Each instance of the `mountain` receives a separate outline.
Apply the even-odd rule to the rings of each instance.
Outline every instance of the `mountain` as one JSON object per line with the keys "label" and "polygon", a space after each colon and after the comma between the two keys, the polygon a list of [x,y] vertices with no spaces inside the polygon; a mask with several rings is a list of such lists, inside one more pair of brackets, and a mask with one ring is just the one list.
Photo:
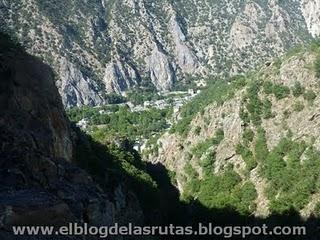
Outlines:
{"label": "mountain", "polygon": [[261,218],[266,218],[272,215],[289,215],[294,212],[304,219],[319,217],[320,201],[319,175],[320,137],[318,129],[320,123],[319,112],[320,43],[316,42],[310,46],[295,49],[275,61],[266,63],[263,67],[249,73],[232,78],[227,81],[218,81],[212,84],[192,101],[183,107],[176,117],[175,123],[172,128],[161,136],[144,152],[145,158],[154,163],[161,163],[176,174],[176,184],[182,197],[186,201],[192,201],[196,200],[210,209],[232,209],[244,215],[254,215]]}
{"label": "mountain", "polygon": [[[88,1],[0,0],[0,27],[21,44],[14,43],[7,34],[0,34],[0,235],[2,239],[16,239],[10,232],[12,225],[58,225],[75,222],[109,226],[113,224],[167,225],[171,223],[184,226],[196,225],[200,222],[212,222],[223,225],[254,225],[268,222],[270,226],[304,224],[311,228],[311,239],[317,239],[316,232],[320,216],[320,155],[319,116],[320,42],[315,40],[310,46],[306,44],[319,34],[319,1],[161,1]],[[113,92],[118,93],[134,89],[136,103],[90,107],[108,102]],[[197,91],[177,91],[159,96],[154,92],[192,88],[200,81],[210,79],[207,87]],[[69,118],[83,128],[84,132],[68,119],[63,107],[82,106],[88,107],[68,109]],[[151,97],[141,96],[137,88],[154,91]],[[272,56],[278,56],[292,46],[300,45],[282,56],[270,61]]]}
{"label": "mountain", "polygon": [[[117,155],[105,146],[101,146],[72,126],[65,114],[60,96],[54,83],[54,75],[49,66],[43,63],[37,58],[25,53],[22,47],[13,43],[8,36],[1,33],[0,38],[0,164],[0,239],[17,239],[12,233],[11,226],[24,225],[61,225],[76,222],[80,224],[85,222],[91,225],[111,225],[115,223],[124,224],[133,223],[142,224],[145,218],[140,200],[132,190],[136,183],[143,184],[145,192],[148,188],[148,176],[132,165],[133,158],[127,149],[125,157],[120,149],[116,149]],[[136,173],[129,176],[120,163]],[[39,239],[39,236],[21,236],[19,239]],[[75,237],[57,237],[54,239],[79,239]],[[53,239],[43,235],[40,239]],[[130,157],[131,164],[125,159]],[[86,160],[90,163],[88,167]]]}
{"label": "mountain", "polygon": [[0,0],[0,18],[1,28],[13,35],[27,48],[28,52],[40,57],[53,68],[57,75],[56,83],[65,106],[100,105],[106,103],[111,92],[120,93],[133,88],[152,89],[163,91],[193,86],[200,79],[225,77],[242,73],[259,65],[282,53],[292,46],[306,43],[320,34],[319,0],[295,0],[291,1],[273,0],[198,1],[188,0],[171,1],[127,0],[114,1],[110,0],[71,0],[67,2],[60,0],[49,1],[41,0]]}

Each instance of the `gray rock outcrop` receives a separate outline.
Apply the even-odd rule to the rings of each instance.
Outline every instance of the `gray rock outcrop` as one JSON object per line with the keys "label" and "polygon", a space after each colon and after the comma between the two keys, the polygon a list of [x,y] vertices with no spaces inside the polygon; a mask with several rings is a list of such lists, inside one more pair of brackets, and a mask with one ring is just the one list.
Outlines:
{"label": "gray rock outcrop", "polygon": [[312,0],[310,1],[306,0],[302,0],[301,2],[301,6],[302,12],[304,17],[309,31],[312,35],[312,36],[317,37],[320,35],[320,1],[318,0]]}
{"label": "gray rock outcrop", "polygon": [[138,85],[138,77],[136,71],[131,67],[127,64],[124,67],[123,64],[119,61],[118,61],[107,64],[104,77],[105,89],[108,93],[113,92],[120,94],[126,90]]}
{"label": "gray rock outcrop", "polygon": [[78,106],[79,107],[84,105],[89,106],[100,105],[104,103],[104,99],[100,95],[101,90],[95,81],[84,75],[73,63],[69,62],[66,58],[62,58],[59,65],[58,74],[59,78],[56,83],[63,102],[66,107]]}
{"label": "gray rock outcrop", "polygon": [[167,57],[158,47],[159,46],[155,46],[150,56],[146,58],[146,63],[147,63],[150,76],[152,82],[157,89],[162,91],[169,90],[172,88],[174,81],[175,75],[174,70],[172,65],[169,61]]}

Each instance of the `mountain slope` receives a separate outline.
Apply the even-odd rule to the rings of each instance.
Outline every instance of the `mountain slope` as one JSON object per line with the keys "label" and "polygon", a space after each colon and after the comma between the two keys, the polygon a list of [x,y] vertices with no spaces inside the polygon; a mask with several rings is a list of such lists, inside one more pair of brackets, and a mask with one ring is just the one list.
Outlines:
{"label": "mountain slope", "polygon": [[177,186],[185,199],[196,199],[209,208],[223,208],[228,207],[237,211],[242,214],[253,214],[260,217],[267,217],[273,214],[288,214],[292,211],[299,212],[302,217],[307,218],[319,215],[320,200],[319,195],[319,158],[320,150],[318,129],[320,122],[318,111],[319,102],[320,44],[316,43],[309,48],[303,48],[292,52],[272,63],[268,63],[258,71],[234,78],[227,82],[218,82],[214,84],[184,107],[171,131],[160,137],[156,145],[145,151],[145,158],[155,162],[160,162],[172,171],[176,172]]}
{"label": "mountain slope", "polygon": [[[126,161],[126,156],[122,156],[121,161],[118,155],[113,154],[106,146],[101,146],[82,134],[72,129],[64,111],[62,103],[54,83],[54,74],[50,68],[35,57],[26,54],[22,48],[12,43],[8,36],[0,33],[0,146],[0,235],[1,239],[17,239],[12,233],[11,226],[22,225],[62,225],[71,222],[86,223],[94,225],[111,225],[115,223],[125,224],[130,222],[143,223],[144,218],[140,203],[136,195],[132,191],[131,184],[138,182],[148,189],[147,176],[140,180],[136,175],[144,173]],[[136,173],[129,176],[121,167],[117,166],[117,161]],[[22,236],[18,239],[38,239],[40,237]],[[68,236],[55,239],[79,239]],[[53,239],[50,237],[41,236],[41,239]],[[90,161],[90,166],[86,166],[86,161]],[[112,174],[105,169],[112,169]]]}
{"label": "mountain slope", "polygon": [[186,84],[193,84],[198,77],[233,75],[248,70],[281,53],[293,45],[304,43],[319,35],[319,0],[273,1],[198,1],[186,0],[157,2],[144,0],[120,0],[70,1],[66,3],[60,0],[52,1],[37,0],[27,1],[13,1],[1,0],[0,4],[1,18],[1,26],[19,38],[28,49],[28,51],[41,57],[52,66],[58,74],[57,85],[65,106],[98,105],[106,102],[106,93],[115,92],[119,93],[136,86],[147,88],[155,88],[160,91],[180,87]]}

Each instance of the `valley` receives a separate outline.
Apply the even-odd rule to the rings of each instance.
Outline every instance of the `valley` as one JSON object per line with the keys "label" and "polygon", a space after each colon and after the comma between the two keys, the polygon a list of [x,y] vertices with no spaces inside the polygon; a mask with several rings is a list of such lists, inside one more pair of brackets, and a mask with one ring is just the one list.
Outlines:
{"label": "valley", "polygon": [[[309,46],[297,48],[260,68],[245,75],[240,75],[227,79],[213,82],[182,104],[177,111],[174,111],[174,100],[170,108],[154,107],[144,111],[135,111],[128,106],[113,106],[118,110],[108,114],[108,123],[102,126],[93,122],[95,113],[88,114],[91,124],[85,131],[102,144],[116,143],[119,147],[122,140],[129,141],[132,149],[138,151],[144,162],[163,165],[173,174],[172,183],[179,192],[181,201],[186,202],[198,201],[207,209],[223,209],[227,207],[242,215],[254,215],[258,217],[266,218],[273,214],[285,215],[295,211],[306,219],[317,214],[320,199],[318,199],[318,162],[316,157],[320,155],[318,144],[319,136],[316,129],[319,125],[317,111],[319,91],[318,66],[320,59],[319,42],[314,42]],[[70,110],[71,119],[81,119],[81,112],[74,113]],[[96,112],[102,111],[97,107]]]}
{"label": "valley", "polygon": [[[10,229],[11,225],[62,225],[70,222],[85,223],[94,226],[132,223],[143,226],[165,226],[169,224],[189,226],[213,222],[222,226],[254,226],[264,224],[271,226],[307,226],[309,233],[301,239],[315,240],[319,238],[320,200],[320,4],[320,0],[236,0],[232,1],[192,0],[162,1],[140,0],[51,0],[0,0],[0,239],[16,240]],[[132,236],[115,236],[114,240],[137,239],[181,239],[176,236],[146,236],[141,238]],[[35,240],[39,238],[31,236],[22,239]],[[275,240],[274,235],[263,239]],[[98,238],[83,236],[85,240]],[[262,239],[251,235],[248,239]],[[71,236],[60,240],[79,238]]]}

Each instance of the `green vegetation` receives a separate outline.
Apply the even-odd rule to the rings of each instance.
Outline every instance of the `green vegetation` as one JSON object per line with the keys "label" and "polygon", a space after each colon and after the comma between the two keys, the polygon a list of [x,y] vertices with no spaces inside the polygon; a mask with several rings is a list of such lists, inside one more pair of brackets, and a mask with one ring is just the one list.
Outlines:
{"label": "green vegetation", "polygon": [[199,126],[197,126],[194,131],[194,132],[196,135],[200,135],[201,131],[201,127]]}
{"label": "green vegetation", "polygon": [[213,103],[222,104],[228,99],[230,99],[234,94],[236,90],[241,88],[245,86],[248,80],[243,76],[238,76],[233,78],[229,82],[221,80],[212,81],[208,81],[210,84],[207,89],[204,90],[191,101],[184,106],[181,111],[181,115],[182,119],[171,128],[171,134],[175,132],[181,135],[187,135],[190,129],[190,124],[194,116],[205,109],[205,107]]}
{"label": "green vegetation", "polygon": [[[251,214],[255,209],[256,190],[254,185],[249,179],[249,174],[253,169],[258,170],[260,176],[266,179],[268,183],[266,194],[270,202],[269,206],[272,213],[285,214],[292,210],[299,211],[308,203],[312,194],[320,191],[320,184],[316,182],[320,179],[319,152],[305,142],[291,140],[292,132],[288,129],[289,134],[284,138],[272,149],[268,149],[266,132],[262,127],[262,120],[273,118],[272,101],[284,99],[292,94],[296,99],[290,111],[300,112],[305,108],[303,98],[311,104],[317,96],[314,91],[308,90],[298,81],[291,87],[269,81],[262,81],[258,75],[251,78],[239,76],[227,81],[216,81],[209,84],[208,88],[203,90],[194,100],[182,107],[181,113],[181,120],[172,127],[171,132],[185,137],[191,128],[194,134],[199,136],[202,131],[202,126],[190,126],[191,122],[198,113],[204,115],[204,122],[210,122],[210,117],[205,112],[205,108],[211,104],[221,105],[227,100],[232,98],[239,89],[246,87],[240,111],[244,131],[241,140],[236,146],[236,154],[240,155],[246,165],[245,173],[237,174],[235,166],[219,164],[220,169],[218,173],[214,171],[216,160],[216,152],[210,149],[220,144],[224,137],[223,129],[218,129],[213,137],[200,142],[187,153],[187,163],[181,176],[185,184],[183,200],[196,200],[209,209],[232,209],[244,215]],[[138,136],[150,139],[148,144],[150,153],[158,152],[157,140],[162,131],[168,127],[165,119],[171,114],[170,110],[158,110],[154,109],[139,113],[132,113],[125,107],[109,110],[112,114],[96,114],[97,110],[68,112],[75,119],[87,118],[94,124],[105,125],[101,128],[90,129],[92,136],[104,144],[110,136],[130,136],[134,141]],[[113,150],[118,159],[123,159],[120,165],[124,172],[141,183],[146,182],[151,188],[157,188],[148,174],[143,170],[145,166],[137,161],[133,153],[127,154]],[[141,94],[137,92],[128,93],[128,100],[136,104],[141,104],[146,101],[158,100],[163,98],[150,90]],[[170,181],[175,182],[175,174],[170,173]],[[275,65],[279,68],[283,61],[279,60]],[[288,110],[285,115],[291,114]]]}
{"label": "green vegetation", "polygon": [[282,59],[281,58],[277,58],[274,62],[274,65],[276,69],[280,69],[282,64]]}
{"label": "green vegetation", "polygon": [[274,84],[273,89],[273,93],[277,99],[278,100],[288,97],[290,94],[290,88],[286,86],[285,86],[282,84]]}
{"label": "green vegetation", "polygon": [[109,120],[109,116],[105,114],[101,114],[98,112],[103,111],[104,111],[113,113],[119,111],[120,107],[115,105],[113,106],[106,106],[97,108],[89,107],[83,107],[79,108],[75,107],[67,110],[67,114],[69,118],[72,122],[78,122],[83,119],[84,119],[88,120],[90,125],[108,124]]}
{"label": "green vegetation", "polygon": [[[251,82],[248,88],[245,96],[242,101],[243,101],[243,106],[246,106],[240,110],[240,117],[245,124],[247,125],[251,122],[252,123],[256,126],[260,126],[262,118],[266,119],[274,117],[273,113],[272,112],[272,105],[271,101],[267,99],[261,100],[259,95],[261,90],[262,85],[261,82],[257,81],[252,81],[254,82]],[[273,92],[274,90],[274,85],[271,85],[271,83],[265,83],[263,86],[264,92]]]}
{"label": "green vegetation", "polygon": [[274,95],[277,99],[278,100],[288,97],[290,94],[290,88],[281,84],[276,84],[269,81],[267,81],[263,83],[263,87],[264,93],[268,95],[270,94],[274,94]]}
{"label": "green vegetation", "polygon": [[259,162],[263,162],[265,158],[268,154],[268,149],[266,141],[266,134],[264,130],[260,126],[257,131],[257,135],[256,140],[254,144],[254,154],[256,162],[261,163]]}
{"label": "green vegetation", "polygon": [[270,208],[272,213],[283,214],[290,212],[292,210],[299,211],[308,203],[312,194],[320,190],[320,185],[316,182],[319,178],[320,164],[319,159],[320,153],[312,147],[303,141],[299,142],[290,139],[290,134],[285,138],[283,138],[270,152],[267,146],[265,132],[261,127],[258,127],[255,139],[253,131],[249,129],[245,130],[243,137],[243,142],[236,145],[236,153],[240,155],[247,165],[247,171],[250,171],[258,166],[260,174],[269,181],[269,185],[267,189],[267,196],[270,201]]}
{"label": "green vegetation", "polygon": [[108,104],[117,104],[124,103],[126,102],[126,98],[120,95],[112,93],[110,93],[106,95],[105,98]]}
{"label": "green vegetation", "polygon": [[[245,162],[247,171],[249,172],[258,166],[258,163],[263,162],[264,158],[268,153],[268,149],[266,144],[266,140],[265,131],[261,128],[259,127],[257,131],[256,138],[254,142],[254,133],[251,129],[246,129],[243,135],[242,140],[243,138],[243,143],[241,143],[237,144],[236,149],[236,154],[240,155]],[[251,144],[253,147],[253,151],[250,150]]]}
{"label": "green vegetation", "polygon": [[[102,142],[114,137],[127,137],[134,140],[139,137],[149,138],[153,136],[154,134],[159,133],[168,128],[167,118],[172,115],[170,109],[161,110],[155,109],[151,109],[147,111],[139,112],[132,112],[126,106],[106,106],[108,107],[94,108],[76,108],[68,110],[68,115],[73,122],[77,122],[84,118],[88,120],[90,125],[102,125],[99,127],[92,127],[88,130],[95,138]],[[106,111],[111,113],[100,113],[100,111]]]}
{"label": "green vegetation", "polygon": [[127,147],[126,149],[122,149],[111,144],[103,144],[99,143],[89,136],[83,134],[78,128],[74,127],[78,137],[75,145],[74,160],[79,166],[86,170],[99,182],[101,187],[105,188],[112,191],[110,188],[116,188],[121,181],[131,190],[135,192],[138,197],[141,204],[146,211],[152,210],[152,207],[158,202],[158,192],[156,183],[147,172],[146,165],[145,163],[141,161],[139,154],[132,149],[132,145],[129,141],[124,139],[122,145]]}
{"label": "green vegetation", "polygon": [[295,83],[291,90],[292,90],[292,93],[294,97],[298,97],[304,94],[305,93],[305,89],[301,84],[300,82],[295,82]]}
{"label": "green vegetation", "polygon": [[262,111],[262,115],[263,119],[269,119],[275,117],[273,113],[272,112],[272,104],[270,100],[266,99],[264,101],[263,99]]}
{"label": "green vegetation", "polygon": [[[215,174],[213,170],[215,159],[215,152],[207,152],[210,147],[218,145],[224,139],[224,133],[222,129],[218,129],[215,134],[215,136],[200,143],[192,149],[192,154],[199,159],[199,166],[201,167],[203,176],[199,180],[199,173],[192,167],[190,163],[186,164],[184,171],[187,176],[186,180],[187,182],[184,192],[183,200],[196,198],[201,204],[210,209],[222,209],[226,208],[235,210],[241,214],[246,215],[254,211],[255,207],[254,201],[257,195],[254,185],[248,181],[243,182],[238,174],[233,169],[231,165],[225,167],[221,174]],[[249,169],[255,168],[257,164],[251,151],[247,151],[249,148],[239,145],[237,149],[246,160]],[[254,132],[248,128],[243,134],[247,143],[254,141]],[[205,157],[202,156],[206,153]]]}
{"label": "green vegetation", "polygon": [[216,132],[214,137],[206,140],[202,142],[195,146],[192,150],[193,156],[194,154],[197,158],[201,158],[202,155],[207,152],[210,147],[219,145],[221,141],[222,141],[224,137],[224,133],[223,129],[218,129]]}
{"label": "green vegetation", "polygon": [[[318,159],[320,153],[313,148],[308,146],[305,142],[296,142],[288,138],[283,138],[274,149],[264,155],[264,159],[262,162],[260,170],[261,174],[269,180],[269,186],[267,192],[268,198],[271,200],[270,205],[271,211],[274,213],[283,214],[291,211],[292,209],[298,211],[302,209],[308,202],[311,194],[319,190],[319,186],[317,184],[317,180],[319,176],[320,165]],[[305,159],[301,162],[301,158],[303,154]]]}
{"label": "green vegetation", "polygon": [[187,175],[189,180],[188,179],[188,184],[185,190],[186,192],[192,194],[190,193],[195,193],[199,191],[200,186],[200,182],[198,180],[199,176],[198,172],[194,169],[190,163],[187,163],[184,169],[185,174]]}
{"label": "green vegetation", "polygon": [[211,152],[213,153],[207,154],[205,158],[201,159],[200,164],[201,169],[202,167],[203,172],[205,175],[209,175],[213,173],[214,164],[215,160],[215,152]]}
{"label": "green vegetation", "polygon": [[241,156],[243,160],[244,160],[246,164],[246,168],[248,172],[249,172],[255,168],[257,167],[257,163],[252,152],[249,147],[244,144],[239,143],[236,147],[236,153]]}
{"label": "green vegetation", "polygon": [[127,100],[131,102],[135,105],[140,105],[144,103],[146,101],[152,101],[164,99],[164,97],[160,95],[158,95],[155,91],[151,90],[142,90],[136,89],[127,93]]}
{"label": "green vegetation", "polygon": [[269,81],[265,81],[263,84],[263,87],[264,93],[268,95],[273,93],[273,83]]}
{"label": "green vegetation", "polygon": [[248,115],[251,122],[255,125],[259,125],[261,122],[261,117],[263,105],[263,102],[260,100],[259,95],[260,87],[260,83],[256,82],[254,82],[249,86],[247,90],[247,94],[244,100],[245,105],[249,115]]}
{"label": "green vegetation", "polygon": [[214,175],[212,172],[205,175],[203,179],[199,181],[198,175],[194,169],[188,165],[185,170],[189,177],[187,186],[184,198],[196,197],[198,201],[206,207],[210,209],[233,209],[241,214],[246,215],[251,213],[254,209],[254,201],[257,195],[254,185],[250,182],[242,183],[240,176],[235,172],[233,171],[231,166],[227,168],[224,172],[218,175]]}
{"label": "green vegetation", "polygon": [[246,128],[244,131],[243,135],[242,137],[245,143],[248,144],[252,142],[254,138],[254,134],[255,135],[253,131],[254,130],[248,129]]}
{"label": "green vegetation", "polygon": [[315,92],[312,90],[307,90],[303,95],[304,99],[306,100],[311,104],[313,103],[317,96]]}
{"label": "green vegetation", "polygon": [[[268,150],[266,142],[266,134],[263,128],[260,127],[260,125],[256,125],[257,127],[256,133],[251,129],[247,128],[246,127],[242,136],[242,143],[238,143],[236,146],[236,153],[242,157],[246,164],[246,168],[249,173],[252,170],[257,167],[258,163],[263,161],[264,157],[268,154]],[[250,149],[253,148],[253,150]]]}
{"label": "green vegetation", "polygon": [[303,110],[305,106],[304,105],[301,101],[296,101],[293,106],[293,110],[296,112],[299,112]]}
{"label": "green vegetation", "polygon": [[313,41],[311,45],[310,46],[310,50],[314,53],[316,54],[316,59],[314,65],[314,69],[316,73],[316,77],[319,78],[320,78],[320,41],[319,39],[314,41]]}
{"label": "green vegetation", "polygon": [[318,202],[315,207],[314,212],[316,217],[320,217],[320,202]]}

